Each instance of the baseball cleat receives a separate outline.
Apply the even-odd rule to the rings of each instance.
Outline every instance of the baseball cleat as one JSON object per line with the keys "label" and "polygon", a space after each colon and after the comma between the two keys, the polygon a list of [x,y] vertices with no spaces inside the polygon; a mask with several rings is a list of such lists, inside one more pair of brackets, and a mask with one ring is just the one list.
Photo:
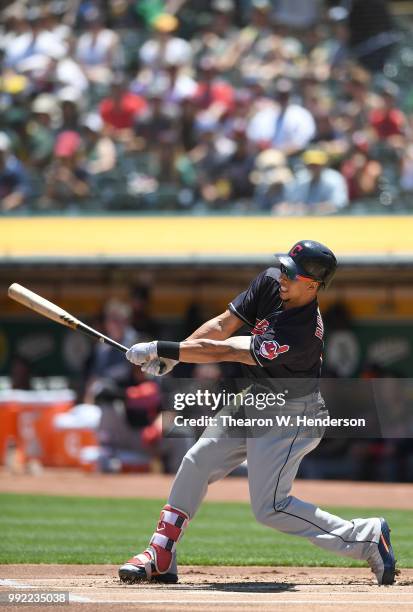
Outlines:
{"label": "baseball cleat", "polygon": [[396,562],[390,538],[390,531],[391,531],[387,522],[384,518],[380,518],[381,530],[378,546],[379,558],[370,561],[372,571],[376,576],[378,585],[390,585],[394,584],[395,578],[399,572],[396,568]]}
{"label": "baseball cleat", "polygon": [[133,557],[120,567],[118,572],[120,580],[125,583],[132,584],[139,582],[151,582],[173,584],[178,582],[178,578],[177,574],[168,571],[160,572],[156,562],[157,558],[158,548],[156,545],[152,545],[142,553]]}
{"label": "baseball cleat", "polygon": [[119,577],[122,583],[133,584],[141,582],[145,582],[169,584],[176,584],[178,581],[178,575],[173,573],[157,574],[152,574],[149,579],[144,569],[131,563],[127,563],[119,568]]}

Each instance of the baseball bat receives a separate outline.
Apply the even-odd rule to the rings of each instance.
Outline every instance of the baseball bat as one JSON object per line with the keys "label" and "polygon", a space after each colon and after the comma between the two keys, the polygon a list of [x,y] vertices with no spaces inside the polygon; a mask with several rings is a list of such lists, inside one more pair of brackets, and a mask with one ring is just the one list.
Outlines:
{"label": "baseball bat", "polygon": [[74,330],[78,330],[91,337],[97,339],[101,342],[109,345],[125,353],[128,348],[85,324],[63,309],[51,302],[21,285],[17,283],[13,283],[8,290],[8,296],[12,299],[32,310],[56,322]]}

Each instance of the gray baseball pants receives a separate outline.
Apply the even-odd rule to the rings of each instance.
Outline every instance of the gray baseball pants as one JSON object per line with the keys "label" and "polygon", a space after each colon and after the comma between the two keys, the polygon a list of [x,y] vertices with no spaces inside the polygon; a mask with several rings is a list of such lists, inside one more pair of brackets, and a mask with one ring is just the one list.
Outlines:
{"label": "gray baseball pants", "polygon": [[[335,553],[364,561],[376,553],[381,530],[380,521],[376,518],[345,520],[289,494],[302,459],[319,444],[323,431],[316,437],[306,435],[302,428],[298,426],[286,435],[274,429],[260,437],[246,438],[208,437],[213,433],[207,428],[202,436],[186,454],[176,475],[168,500],[169,504],[187,513],[192,520],[207,491],[208,485],[223,478],[247,459],[249,489],[252,509],[257,520],[263,524],[286,533],[304,537],[316,545]],[[321,395],[317,393],[288,403],[288,408],[297,414],[325,417],[327,413]],[[169,571],[176,571],[176,561]]]}

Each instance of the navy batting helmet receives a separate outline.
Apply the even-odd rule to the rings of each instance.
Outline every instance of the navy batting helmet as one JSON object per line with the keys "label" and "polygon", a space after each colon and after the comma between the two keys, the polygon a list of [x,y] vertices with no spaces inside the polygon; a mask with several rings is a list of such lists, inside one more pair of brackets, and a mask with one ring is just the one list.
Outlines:
{"label": "navy batting helmet", "polygon": [[337,265],[337,261],[335,255],[329,248],[322,244],[311,240],[303,240],[298,242],[292,247],[287,255],[276,255],[285,274],[292,280],[299,276],[310,278],[319,282],[325,287],[330,283],[335,273]]}

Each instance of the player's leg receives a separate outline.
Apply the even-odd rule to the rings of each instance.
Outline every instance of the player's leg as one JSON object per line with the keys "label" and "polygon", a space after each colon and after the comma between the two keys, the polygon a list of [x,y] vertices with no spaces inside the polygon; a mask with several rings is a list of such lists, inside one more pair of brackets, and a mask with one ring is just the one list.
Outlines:
{"label": "player's leg", "polygon": [[159,522],[147,549],[142,553],[135,556],[120,568],[119,573],[121,580],[125,582],[134,582],[142,580],[154,580],[164,582],[177,582],[176,551],[176,546],[189,522],[193,517],[198,509],[206,493],[209,484],[224,477],[244,461],[246,457],[246,451],[245,440],[232,438],[210,438],[207,431],[186,454],[177,473],[169,496],[167,505],[162,509]]}
{"label": "player's leg", "polygon": [[[301,460],[318,445],[321,437],[305,437],[302,430],[293,430],[292,435],[268,434],[262,437],[247,440],[247,450],[250,494],[254,514],[259,522],[284,532],[305,537],[314,544],[337,554],[368,561],[380,584],[394,582],[395,565],[394,558],[389,539],[388,525],[378,518],[359,518],[349,521],[325,511],[312,504],[300,500],[290,494],[293,481],[297,473]],[[324,408],[320,404],[320,412]]]}

